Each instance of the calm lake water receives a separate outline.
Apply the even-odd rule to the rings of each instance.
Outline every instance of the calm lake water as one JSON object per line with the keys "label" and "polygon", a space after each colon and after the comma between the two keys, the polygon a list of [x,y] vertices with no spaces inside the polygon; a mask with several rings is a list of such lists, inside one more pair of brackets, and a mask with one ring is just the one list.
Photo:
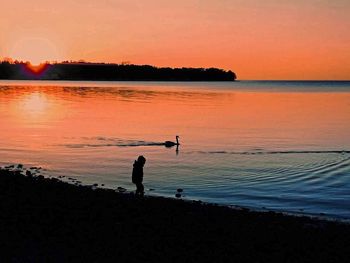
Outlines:
{"label": "calm lake water", "polygon": [[[21,163],[28,167],[33,166],[43,166],[42,174],[46,176],[68,176],[87,184],[97,183],[113,189],[123,187],[130,191],[135,189],[130,177],[134,159],[143,154],[147,159],[144,184],[148,195],[174,196],[177,188],[184,188],[184,198],[216,203],[315,215],[322,213],[333,218],[350,219],[350,82],[257,82],[249,81],[229,83],[127,82],[40,82],[0,81],[0,166]],[[181,145],[178,150],[158,145],[167,140],[175,141],[175,135],[179,135]]]}

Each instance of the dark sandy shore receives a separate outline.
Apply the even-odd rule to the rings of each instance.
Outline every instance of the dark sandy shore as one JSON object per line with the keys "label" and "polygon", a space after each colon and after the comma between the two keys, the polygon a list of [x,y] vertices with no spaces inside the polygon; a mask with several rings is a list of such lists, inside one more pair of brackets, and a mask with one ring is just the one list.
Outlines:
{"label": "dark sandy shore", "polygon": [[88,187],[71,185],[54,179],[46,179],[41,176],[35,177],[22,175],[18,173],[0,169],[0,262],[178,262],[350,262],[350,224],[325,221],[303,217],[294,217],[271,212],[263,213],[244,210],[238,210],[195,202],[149,197],[141,199],[129,194],[121,194],[111,190],[94,190]]}

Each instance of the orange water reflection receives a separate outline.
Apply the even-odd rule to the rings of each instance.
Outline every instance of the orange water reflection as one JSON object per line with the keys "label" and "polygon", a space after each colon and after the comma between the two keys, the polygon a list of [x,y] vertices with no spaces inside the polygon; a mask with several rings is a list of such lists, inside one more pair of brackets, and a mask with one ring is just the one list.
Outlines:
{"label": "orange water reflection", "polygon": [[56,141],[64,137],[77,137],[108,136],[128,139],[153,140],[163,141],[179,134],[183,142],[196,148],[207,147],[215,148],[226,147],[236,148],[253,147],[278,147],[286,145],[294,148],[311,146],[330,147],[350,147],[347,137],[350,130],[350,93],[339,93],[321,92],[315,93],[299,92],[271,92],[219,91],[215,90],[209,91],[179,89],[127,87],[113,88],[29,87],[3,87],[0,91],[1,98],[0,115],[2,122],[10,124],[0,131],[0,136],[8,142],[14,139],[13,135],[31,139],[30,135],[53,137]]}
{"label": "orange water reflection", "polygon": [[[173,196],[173,190],[181,187],[186,190],[186,197],[219,203],[281,208],[292,211],[308,211],[333,213],[349,217],[349,209],[343,205],[347,201],[348,185],[350,141],[348,137],[350,130],[350,93],[347,85],[341,92],[316,88],[318,92],[307,92],[281,88],[270,90],[260,86],[260,90],[252,88],[236,88],[238,84],[233,84],[232,88],[222,89],[206,84],[180,84],[176,87],[172,86],[137,83],[132,84],[118,83],[111,87],[104,86],[99,83],[91,83],[86,87],[63,86],[50,86],[0,85],[0,165],[12,163],[22,163],[26,166],[41,166],[48,170],[46,175],[58,176],[63,175],[78,178],[85,184],[102,183],[113,189],[121,186],[133,191],[130,175],[134,158],[142,153],[149,160],[145,169],[147,187],[155,189],[154,194]],[[177,156],[175,149],[168,149],[160,145],[146,146],[145,142],[162,142],[175,139],[175,135],[180,135],[180,150]],[[275,154],[258,154],[271,151]]]}
{"label": "orange water reflection", "polygon": [[21,110],[21,112],[26,112],[31,119],[36,119],[40,118],[41,115],[46,115],[49,110],[49,106],[50,106],[47,98],[45,94],[37,92],[34,92],[30,94],[23,97],[23,98],[18,106]]}

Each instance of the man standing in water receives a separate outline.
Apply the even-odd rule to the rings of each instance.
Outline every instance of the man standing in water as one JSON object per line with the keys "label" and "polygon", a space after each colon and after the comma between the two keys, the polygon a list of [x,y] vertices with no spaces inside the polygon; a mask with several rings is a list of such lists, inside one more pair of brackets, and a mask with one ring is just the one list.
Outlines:
{"label": "man standing in water", "polygon": [[141,156],[139,156],[137,160],[136,159],[133,165],[132,177],[132,181],[136,186],[136,195],[143,196],[144,194],[144,187],[142,183],[143,181],[143,168],[146,161],[145,157]]}

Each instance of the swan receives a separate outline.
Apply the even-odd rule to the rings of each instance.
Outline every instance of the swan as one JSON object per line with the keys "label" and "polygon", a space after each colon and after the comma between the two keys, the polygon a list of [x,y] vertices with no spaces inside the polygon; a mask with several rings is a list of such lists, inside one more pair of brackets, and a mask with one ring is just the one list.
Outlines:
{"label": "swan", "polygon": [[165,147],[172,147],[176,145],[177,146],[179,146],[180,145],[179,140],[179,136],[176,136],[176,143],[171,141],[165,141],[164,143]]}

